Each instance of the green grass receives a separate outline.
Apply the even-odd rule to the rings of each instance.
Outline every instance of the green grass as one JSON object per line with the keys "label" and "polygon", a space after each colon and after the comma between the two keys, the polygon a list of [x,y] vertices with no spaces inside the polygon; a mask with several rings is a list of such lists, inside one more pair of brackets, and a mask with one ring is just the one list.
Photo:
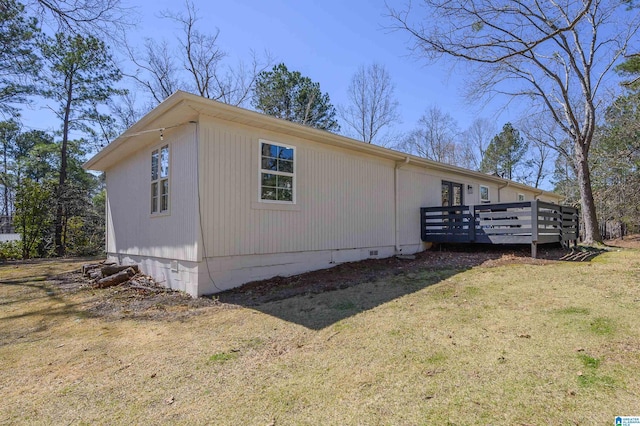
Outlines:
{"label": "green grass", "polygon": [[211,355],[208,359],[208,361],[214,363],[224,363],[231,360],[238,358],[238,354],[233,352],[220,352],[213,355]]}
{"label": "green grass", "polygon": [[625,387],[619,386],[615,379],[610,376],[600,374],[598,370],[603,360],[586,354],[579,354],[578,357],[582,364],[585,370],[578,373],[578,378],[577,376],[578,383],[581,387],[586,388],[600,387],[604,389],[608,388],[612,389],[618,386],[622,389]]}
{"label": "green grass", "polygon": [[581,354],[578,356],[585,368],[597,369],[600,365],[601,361],[599,358],[595,358],[590,356],[586,354]]}
{"label": "green grass", "polygon": [[565,315],[587,315],[591,312],[588,308],[570,307],[566,307],[568,308],[564,308],[556,310],[557,313]]}
{"label": "green grass", "polygon": [[443,353],[436,353],[426,357],[423,362],[426,364],[443,364],[447,359],[447,355]]}
{"label": "green grass", "polygon": [[477,296],[481,294],[481,289],[477,287],[469,286],[464,288],[464,292],[466,296],[470,297]]}
{"label": "green grass", "polygon": [[[251,307],[217,305],[198,308],[168,306],[162,319],[139,319],[117,316],[97,316],[92,309],[117,296],[106,290],[81,291],[72,294],[57,290],[49,282],[31,280],[29,276],[46,277],[66,266],[51,264],[0,267],[0,334],[0,381],[3,385],[1,424],[103,424],[107,418],[110,424],[326,425],[537,424],[610,424],[619,413],[640,413],[640,321],[638,314],[640,251],[621,251],[602,254],[599,262],[506,265],[494,268],[478,267],[462,271],[418,271],[325,293],[291,298]],[[190,317],[170,314],[192,310]],[[141,301],[130,298],[131,307]]]}
{"label": "green grass", "polygon": [[590,324],[590,329],[594,334],[599,335],[607,335],[615,333],[615,325],[613,320],[609,318],[605,317],[596,317]]}
{"label": "green grass", "polygon": [[581,387],[588,388],[592,387],[613,388],[616,386],[616,380],[611,377],[607,376],[600,376],[593,374],[586,374],[578,377],[578,382]]}

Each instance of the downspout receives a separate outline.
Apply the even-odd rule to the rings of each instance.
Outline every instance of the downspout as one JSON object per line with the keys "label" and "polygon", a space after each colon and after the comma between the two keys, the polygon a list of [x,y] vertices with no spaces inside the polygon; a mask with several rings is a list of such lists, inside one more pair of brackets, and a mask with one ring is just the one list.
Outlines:
{"label": "downspout", "polygon": [[502,202],[501,201],[501,190],[509,186],[510,182],[511,181],[507,181],[504,185],[498,187],[498,203]]}
{"label": "downspout", "polygon": [[394,171],[394,203],[395,229],[394,236],[395,244],[395,248],[396,254],[400,254],[402,250],[400,246],[400,224],[399,201],[399,169],[405,165],[409,163],[410,159],[407,155],[404,160],[396,161]]}
{"label": "downspout", "polygon": [[538,197],[542,195],[544,191],[540,190],[539,189],[539,193],[535,194],[534,195],[534,199],[537,200],[538,200]]}

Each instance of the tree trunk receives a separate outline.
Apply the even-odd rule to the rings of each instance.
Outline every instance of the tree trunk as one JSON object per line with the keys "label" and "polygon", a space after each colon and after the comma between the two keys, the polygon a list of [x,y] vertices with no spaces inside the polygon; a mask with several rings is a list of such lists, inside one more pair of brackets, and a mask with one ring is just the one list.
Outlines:
{"label": "tree trunk", "polygon": [[57,256],[65,256],[65,243],[63,240],[63,218],[64,214],[63,197],[66,191],[65,190],[67,175],[67,153],[68,145],[69,125],[71,112],[73,87],[72,83],[73,78],[71,76],[67,92],[67,98],[64,115],[61,154],[61,158],[59,174],[59,182],[57,190],[57,204],[55,220],[54,239]]}
{"label": "tree trunk", "polygon": [[22,253],[23,259],[28,259],[30,248],[28,243],[27,245],[27,232],[26,215],[23,214],[21,223],[22,229],[22,233],[21,237],[22,241]]}
{"label": "tree trunk", "polygon": [[99,269],[105,266],[113,266],[117,264],[113,262],[108,262],[104,262],[88,264],[84,264],[81,269],[82,273],[84,276],[88,276],[90,272],[94,270]]}
{"label": "tree trunk", "polygon": [[102,276],[106,277],[117,273],[121,271],[126,270],[130,268],[136,273],[139,273],[139,269],[138,265],[128,265],[120,266],[110,265],[106,265],[101,267],[101,270]]}
{"label": "tree trunk", "polygon": [[8,140],[4,142],[3,151],[3,171],[4,173],[3,180],[4,198],[3,215],[10,216],[9,207],[9,192],[8,183],[7,158],[8,154],[7,149]]}
{"label": "tree trunk", "polygon": [[96,287],[100,288],[104,288],[114,286],[125,282],[132,278],[136,273],[133,269],[129,267],[127,269],[99,280],[96,284]]}
{"label": "tree trunk", "polygon": [[582,151],[578,152],[578,149],[583,149],[583,146],[576,146],[576,163],[578,182],[581,198],[581,205],[584,233],[583,242],[587,244],[592,244],[596,242],[602,242],[602,238],[599,229],[592,189],[589,166],[585,155],[583,155]]}

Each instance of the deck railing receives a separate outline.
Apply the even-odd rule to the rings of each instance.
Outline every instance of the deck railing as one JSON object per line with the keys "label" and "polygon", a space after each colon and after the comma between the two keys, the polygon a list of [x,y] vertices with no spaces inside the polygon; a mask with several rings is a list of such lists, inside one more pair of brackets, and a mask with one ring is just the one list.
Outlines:
{"label": "deck railing", "polygon": [[421,208],[421,239],[426,242],[486,243],[497,244],[532,244],[532,257],[535,257],[537,244],[560,242],[567,247],[570,242],[578,243],[578,212],[576,208],[534,200],[525,202],[486,204],[473,206],[433,207]]}

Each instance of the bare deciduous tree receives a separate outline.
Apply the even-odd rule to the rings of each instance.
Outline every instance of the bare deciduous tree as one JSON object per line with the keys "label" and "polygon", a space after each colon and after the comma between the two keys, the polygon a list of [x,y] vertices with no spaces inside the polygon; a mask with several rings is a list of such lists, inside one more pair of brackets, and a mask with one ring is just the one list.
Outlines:
{"label": "bare deciduous tree", "polygon": [[406,152],[425,158],[444,163],[455,165],[460,165],[460,150],[457,143],[458,129],[457,123],[450,114],[444,112],[436,106],[430,106],[418,121],[418,127],[408,135],[398,148]]}
{"label": "bare deciduous tree", "polygon": [[261,72],[266,70],[273,62],[273,60],[267,51],[261,59],[255,51],[250,51],[250,62],[239,61],[235,67],[229,66],[219,69],[215,75],[215,79],[217,88],[217,96],[216,100],[232,105],[241,106],[245,105],[250,99],[258,77]]}
{"label": "bare deciduous tree", "polygon": [[565,154],[561,154],[560,151],[555,160],[553,173],[551,177],[551,181],[554,186],[554,191],[564,196],[565,198],[564,202],[573,205],[578,205],[580,201],[580,197],[577,182],[577,173],[572,153],[574,145],[566,138],[562,144]]}
{"label": "bare deciduous tree", "polygon": [[152,39],[146,39],[144,45],[144,49],[141,55],[137,54],[130,48],[128,48],[130,58],[137,68],[136,73],[127,76],[132,78],[152,96],[156,103],[159,103],[177,90],[182,87],[182,83],[179,79],[179,70],[172,53],[171,49],[166,41],[157,42]]}
{"label": "bare deciduous tree", "polygon": [[29,0],[24,3],[28,10],[41,20],[57,26],[56,30],[63,32],[69,31],[89,35],[98,35],[102,38],[112,39],[121,37],[125,29],[132,26],[136,12],[134,8],[124,6],[120,0]]}
{"label": "bare deciduous tree", "polygon": [[366,67],[362,65],[353,76],[348,89],[349,104],[345,107],[339,108],[339,115],[348,128],[355,133],[356,137],[366,143],[377,143],[383,145],[388,141],[380,139],[380,131],[398,121],[399,117],[397,110],[398,103],[394,96],[394,85],[386,68],[380,64],[374,63]]}
{"label": "bare deciduous tree", "polygon": [[539,114],[530,117],[521,123],[522,131],[529,144],[529,148],[525,162],[526,171],[526,175],[521,176],[518,180],[529,185],[539,188],[543,181],[549,176],[550,171],[548,167],[549,163],[552,159],[552,153],[555,149],[558,155],[564,155],[567,160],[572,161],[572,159],[568,157],[569,153],[563,152],[566,147],[566,143],[562,145],[562,140],[566,140],[566,137],[560,129],[558,125],[554,120],[550,120],[548,116]]}
{"label": "bare deciduous tree", "polygon": [[410,5],[403,10],[388,9],[395,28],[408,32],[415,43],[413,47],[416,54],[432,60],[445,56],[476,65],[477,94],[497,93],[526,99],[536,111],[544,111],[554,119],[574,145],[573,161],[576,167],[580,190],[585,242],[601,241],[596,214],[588,160],[590,148],[600,111],[599,95],[606,77],[637,34],[640,23],[640,15],[626,11],[629,2],[625,0],[565,0],[558,2],[541,2],[534,0],[511,2],[495,0],[422,0],[426,16],[417,17]]}
{"label": "bare deciduous tree", "polygon": [[465,139],[468,152],[469,164],[469,168],[476,170],[479,170],[487,148],[492,138],[496,133],[496,126],[489,120],[485,118],[476,118],[471,124],[468,129],[464,132],[463,137]]}
{"label": "bare deciduous tree", "polygon": [[190,77],[191,91],[207,98],[216,98],[215,75],[221,61],[227,54],[218,46],[217,41],[220,30],[216,28],[214,33],[204,33],[198,30],[196,25],[199,20],[195,6],[190,0],[185,2],[186,14],[166,11],[162,13],[162,17],[173,20],[180,26],[183,33],[179,41],[180,49],[182,53],[182,65]]}
{"label": "bare deciduous tree", "polygon": [[197,10],[193,2],[186,0],[184,13],[165,11],[160,16],[178,24],[181,34],[177,39],[179,49],[174,50],[168,41],[146,40],[143,51],[138,53],[134,48],[128,47],[130,60],[137,66],[137,72],[130,76],[138,82],[153,98],[157,104],[178,89],[188,91],[207,98],[238,106],[246,104],[250,98],[258,74],[271,65],[272,60],[267,53],[262,60],[252,50],[250,64],[241,61],[234,67],[222,63],[228,56],[218,44],[219,29],[211,33],[203,32],[198,29],[199,18]]}
{"label": "bare deciduous tree", "polygon": [[127,92],[119,96],[109,100],[108,105],[112,115],[113,115],[115,127],[114,132],[118,134],[122,133],[138,121],[146,113],[152,109],[152,106],[144,107],[139,107],[134,93],[127,91]]}

